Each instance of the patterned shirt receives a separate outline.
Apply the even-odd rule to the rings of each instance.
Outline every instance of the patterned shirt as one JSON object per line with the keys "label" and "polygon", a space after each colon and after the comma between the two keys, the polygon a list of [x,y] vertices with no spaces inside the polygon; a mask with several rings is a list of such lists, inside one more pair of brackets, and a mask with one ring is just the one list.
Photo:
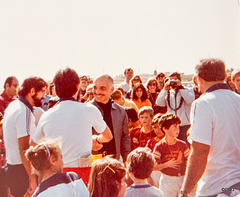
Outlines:
{"label": "patterned shirt", "polygon": [[130,132],[131,142],[131,146],[132,150],[138,147],[145,147],[148,140],[153,138],[157,135],[153,132],[155,131],[153,130],[148,133],[144,133],[143,131],[143,128],[137,128],[139,129],[135,129],[131,131]]}
{"label": "patterned shirt", "polygon": [[161,141],[156,144],[153,153],[155,158],[158,163],[164,163],[174,158],[180,162],[180,164],[179,168],[176,169],[168,167],[161,170],[161,172],[167,175],[172,176],[181,176],[185,175],[186,166],[186,162],[190,151],[186,143],[183,141],[176,138],[176,142],[170,146],[166,141],[164,137]]}

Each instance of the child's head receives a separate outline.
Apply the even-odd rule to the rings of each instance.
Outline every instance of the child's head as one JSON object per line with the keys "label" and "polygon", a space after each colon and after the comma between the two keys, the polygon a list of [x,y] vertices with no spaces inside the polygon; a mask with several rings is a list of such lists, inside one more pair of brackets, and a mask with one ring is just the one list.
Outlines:
{"label": "child's head", "polygon": [[119,161],[108,156],[104,157],[104,158],[97,160],[93,163],[90,176],[89,187],[90,196],[92,197],[96,197],[100,196],[104,197],[113,196],[117,196],[122,188],[123,184],[123,179],[125,176],[125,169],[123,164]]}
{"label": "child's head", "polygon": [[237,90],[240,90],[240,68],[236,69],[231,73],[231,79],[235,86]]}
{"label": "child's head", "polygon": [[128,116],[128,124],[129,128],[133,127],[133,124],[137,122],[139,122],[139,120],[137,112],[134,108],[130,107],[131,108],[125,108],[125,110]]}
{"label": "child's head", "polygon": [[164,134],[160,128],[159,123],[159,121],[162,115],[161,113],[157,113],[156,116],[155,114],[152,120],[152,123],[153,129],[156,135],[159,136],[163,136]]}
{"label": "child's head", "polygon": [[63,164],[61,152],[59,145],[57,140],[50,140],[51,139],[44,141],[45,142],[39,144],[34,147],[32,146],[26,151],[25,155],[30,162],[34,169],[35,169],[40,173],[46,170],[53,170],[57,172],[62,172],[63,168]]}
{"label": "child's head", "polygon": [[152,121],[152,118],[154,114],[153,108],[149,106],[145,106],[140,109],[138,114],[140,122],[142,126],[150,126]]}
{"label": "child's head", "polygon": [[[162,116],[159,120],[159,124],[160,128],[163,132],[164,133],[167,135],[172,135],[173,137],[177,137],[179,132],[179,126],[181,122],[181,121],[175,114],[171,113],[169,113],[162,115]],[[174,136],[175,135],[177,136]]]}
{"label": "child's head", "polygon": [[122,94],[120,90],[114,90],[112,94],[111,93],[111,98],[112,98],[114,102],[120,105],[123,105],[124,103],[122,96]]}
{"label": "child's head", "polygon": [[129,173],[130,177],[133,176],[137,179],[145,179],[149,178],[149,177],[152,172],[154,165],[154,159],[150,149],[146,147],[140,147],[135,149],[131,152],[129,154],[127,157],[126,166],[127,170]]}

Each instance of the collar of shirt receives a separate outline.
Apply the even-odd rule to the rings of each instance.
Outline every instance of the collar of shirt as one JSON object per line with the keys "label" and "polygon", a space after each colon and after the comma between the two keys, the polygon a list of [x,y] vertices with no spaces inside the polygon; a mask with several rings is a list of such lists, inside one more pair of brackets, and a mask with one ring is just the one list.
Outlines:
{"label": "collar of shirt", "polygon": [[31,105],[27,100],[25,97],[21,96],[20,95],[18,99],[28,107],[32,112],[33,114],[34,110],[32,105],[31,107]]}
{"label": "collar of shirt", "polygon": [[72,97],[64,97],[60,98],[59,102],[70,100],[71,101],[76,101],[76,99]]}
{"label": "collar of shirt", "polygon": [[219,83],[214,85],[213,85],[206,90],[205,92],[207,93],[212,92],[216,90],[225,89],[230,90],[229,86],[225,83]]}

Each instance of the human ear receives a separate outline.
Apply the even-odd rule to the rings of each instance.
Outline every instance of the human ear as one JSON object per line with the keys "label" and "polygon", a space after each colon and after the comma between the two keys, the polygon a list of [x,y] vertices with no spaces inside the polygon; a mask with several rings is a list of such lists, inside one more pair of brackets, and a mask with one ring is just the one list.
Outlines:
{"label": "human ear", "polygon": [[50,154],[49,160],[52,166],[53,165],[54,167],[55,163],[55,162],[57,159],[51,155]]}
{"label": "human ear", "polygon": [[114,90],[114,87],[111,87],[110,91],[111,91],[112,94]]}
{"label": "human ear", "polygon": [[35,92],[35,88],[31,88],[30,91],[31,96],[35,95],[36,91]]}

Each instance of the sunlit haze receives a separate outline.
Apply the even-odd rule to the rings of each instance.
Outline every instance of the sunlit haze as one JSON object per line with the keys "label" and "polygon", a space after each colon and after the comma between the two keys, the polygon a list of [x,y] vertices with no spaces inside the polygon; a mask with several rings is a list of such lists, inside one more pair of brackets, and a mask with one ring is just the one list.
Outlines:
{"label": "sunlit haze", "polygon": [[237,68],[240,64],[240,8],[238,0],[123,0],[119,1],[111,0],[34,0],[1,0],[0,7],[1,28],[0,35],[0,59],[1,71],[0,86],[2,87],[7,76],[15,75],[21,83],[23,79],[31,75],[37,75],[46,80],[51,80],[58,69],[68,66],[74,68],[81,75],[86,74],[92,77],[105,73],[115,76],[121,74],[126,67],[133,67],[135,74],[146,73],[152,74],[155,69],[159,72],[176,71],[187,73],[194,73],[194,67],[202,58],[213,57],[222,59],[226,64],[227,68]]}

